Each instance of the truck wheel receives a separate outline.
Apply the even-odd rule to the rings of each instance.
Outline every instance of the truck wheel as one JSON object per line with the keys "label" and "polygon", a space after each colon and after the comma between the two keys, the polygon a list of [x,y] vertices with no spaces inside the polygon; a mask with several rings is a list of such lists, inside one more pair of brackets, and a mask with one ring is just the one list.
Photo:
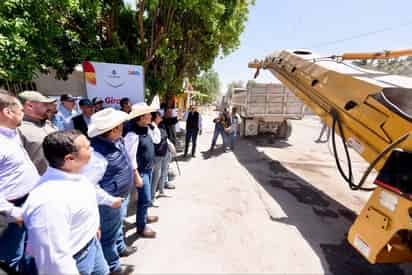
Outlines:
{"label": "truck wheel", "polygon": [[286,120],[284,120],[279,126],[277,130],[277,136],[278,138],[287,140],[290,136],[292,131],[292,125],[290,121]]}

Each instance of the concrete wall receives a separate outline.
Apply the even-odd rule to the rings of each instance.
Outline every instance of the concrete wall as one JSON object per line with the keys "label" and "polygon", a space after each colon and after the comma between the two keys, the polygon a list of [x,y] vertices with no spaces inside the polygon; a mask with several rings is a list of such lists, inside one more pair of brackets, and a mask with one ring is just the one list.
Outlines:
{"label": "concrete wall", "polygon": [[69,75],[67,81],[62,80],[58,80],[54,77],[56,75],[54,70],[50,70],[50,74],[40,74],[37,78],[33,80],[36,85],[38,91],[46,95],[51,96],[59,96],[63,94],[71,94],[74,96],[82,96],[82,97],[86,96],[86,91],[84,79],[83,72],[78,71],[74,71],[73,74]]}

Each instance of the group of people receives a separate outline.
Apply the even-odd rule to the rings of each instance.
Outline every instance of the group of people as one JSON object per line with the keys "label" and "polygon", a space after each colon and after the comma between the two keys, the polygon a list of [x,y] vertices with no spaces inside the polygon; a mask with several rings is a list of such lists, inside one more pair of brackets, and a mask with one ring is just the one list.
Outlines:
{"label": "group of people", "polygon": [[223,143],[223,149],[226,153],[227,149],[234,150],[237,138],[239,134],[239,128],[241,123],[241,119],[237,111],[237,108],[233,107],[231,113],[228,112],[227,109],[220,113],[218,117],[213,120],[215,124],[214,130],[211,147],[210,146],[210,151],[213,151],[216,145],[217,140],[220,135]]}
{"label": "group of people", "polygon": [[[214,124],[215,124],[211,147],[210,146],[209,152],[212,152],[215,148],[218,137],[221,136],[223,145],[223,151],[225,152],[228,150],[234,150],[237,138],[239,134],[239,129],[241,122],[241,118],[237,112],[237,108],[233,107],[231,114],[225,108],[222,113],[221,111],[218,117],[213,120]],[[191,154],[192,158],[196,156],[196,147],[198,135],[202,135],[202,118],[200,114],[195,106],[190,106],[189,110],[185,114],[183,119],[186,121],[186,135],[185,142],[184,157],[188,157],[189,146],[192,142]]]}
{"label": "group of people", "polygon": [[159,217],[148,215],[148,209],[153,203],[157,190],[162,197],[166,188],[175,188],[168,181],[168,166],[175,152],[176,134],[174,126],[178,121],[171,108],[158,109],[143,103],[132,105],[126,97],[120,101],[121,109],[103,108],[101,99],[90,100],[86,98],[79,100],[80,114],[75,111],[76,99],[70,95],[61,95],[59,107],[54,99],[35,91],[26,91],[14,96],[5,91],[0,91],[0,220],[6,223],[4,228],[0,227],[0,267],[11,274],[125,274],[129,272],[120,263],[120,258],[136,252],[137,247],[127,246],[124,239],[123,227],[132,190],[136,189],[138,196],[136,206],[136,233],[145,238],[155,238],[156,232],[147,225],[158,221]]}

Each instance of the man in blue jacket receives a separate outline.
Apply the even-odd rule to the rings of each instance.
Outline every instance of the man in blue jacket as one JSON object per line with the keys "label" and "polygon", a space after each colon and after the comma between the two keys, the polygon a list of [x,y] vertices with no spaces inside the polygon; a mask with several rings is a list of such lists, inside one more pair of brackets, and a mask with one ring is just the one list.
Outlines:
{"label": "man in blue jacket", "polygon": [[126,212],[129,195],[134,181],[132,167],[122,138],[123,124],[129,117],[126,113],[108,108],[94,114],[91,118],[91,123],[88,130],[88,135],[91,139],[91,144],[95,151],[103,156],[108,161],[105,173],[99,183],[102,189],[113,196],[125,198],[120,209],[115,209],[105,206],[99,206],[101,233],[101,241],[103,252],[112,274],[122,274],[126,272],[120,265],[119,257],[127,256],[138,250],[134,247],[127,247],[124,241],[122,226],[123,220]]}

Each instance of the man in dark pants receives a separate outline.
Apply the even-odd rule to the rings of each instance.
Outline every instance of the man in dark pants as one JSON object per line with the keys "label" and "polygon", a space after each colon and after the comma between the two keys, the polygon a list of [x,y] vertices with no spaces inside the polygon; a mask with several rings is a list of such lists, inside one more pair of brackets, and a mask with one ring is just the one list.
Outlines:
{"label": "man in dark pants", "polygon": [[188,152],[189,144],[191,141],[192,143],[192,157],[195,157],[196,146],[197,138],[198,134],[201,134],[202,128],[202,121],[201,116],[194,106],[191,106],[189,110],[185,115],[184,120],[186,120],[186,135],[185,146],[184,157],[186,157]]}

